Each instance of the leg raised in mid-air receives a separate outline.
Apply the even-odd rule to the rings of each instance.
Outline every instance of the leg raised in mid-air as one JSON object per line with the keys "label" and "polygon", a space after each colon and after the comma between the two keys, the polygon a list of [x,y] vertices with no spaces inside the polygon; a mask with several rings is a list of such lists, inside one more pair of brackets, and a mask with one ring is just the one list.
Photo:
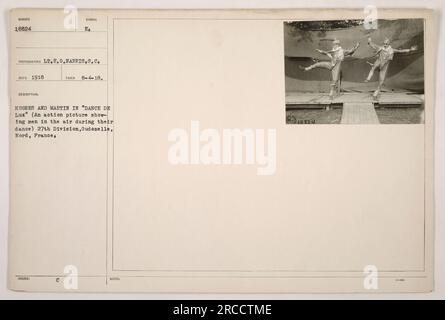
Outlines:
{"label": "leg raised in mid-air", "polygon": [[332,65],[331,63],[326,61],[321,61],[323,62],[318,62],[311,65],[307,67],[305,67],[299,66],[301,70],[308,71],[317,68],[327,69],[330,70],[332,69]]}

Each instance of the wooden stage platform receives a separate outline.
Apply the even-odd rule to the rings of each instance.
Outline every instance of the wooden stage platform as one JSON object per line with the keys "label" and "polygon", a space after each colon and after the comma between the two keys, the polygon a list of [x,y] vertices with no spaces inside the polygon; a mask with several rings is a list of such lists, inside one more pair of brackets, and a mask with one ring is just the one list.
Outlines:
{"label": "wooden stage platform", "polygon": [[286,110],[309,109],[319,109],[342,108],[341,124],[378,124],[379,122],[375,109],[382,107],[402,108],[419,107],[424,103],[423,96],[416,94],[384,92],[376,99],[373,98],[371,93],[343,93],[331,100],[326,93],[302,93],[292,92],[286,94]]}
{"label": "wooden stage platform", "polygon": [[423,95],[403,93],[382,93],[378,99],[374,100],[371,93],[343,93],[332,100],[330,100],[327,93],[305,93],[291,92],[286,94],[286,108],[299,108],[304,107],[309,108],[311,107],[320,108],[326,105],[361,102],[367,102],[372,103],[377,107],[380,105],[386,106],[417,107],[423,103]]}
{"label": "wooden stage platform", "polygon": [[342,116],[341,120],[341,124],[378,124],[379,122],[376,112],[372,103],[366,102],[365,103],[361,102],[348,102],[343,104]]}

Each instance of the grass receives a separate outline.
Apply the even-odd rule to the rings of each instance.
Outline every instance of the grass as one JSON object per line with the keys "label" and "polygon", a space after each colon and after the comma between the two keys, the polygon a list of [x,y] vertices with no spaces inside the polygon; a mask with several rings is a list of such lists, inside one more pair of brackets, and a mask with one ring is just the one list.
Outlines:
{"label": "grass", "polygon": [[381,124],[416,124],[423,123],[421,116],[423,109],[422,107],[403,108],[399,107],[392,108],[390,107],[384,107],[380,108],[376,108],[376,112],[379,120]]}
{"label": "grass", "polygon": [[286,111],[286,123],[289,124],[339,124],[341,120],[342,110],[340,107],[335,109],[328,110],[322,109],[300,109],[290,110]]}
{"label": "grass", "polygon": [[[340,124],[341,121],[342,111],[341,107],[329,110],[321,109],[302,109],[286,110],[286,124]],[[383,124],[416,124],[423,123],[422,117],[423,107],[411,107],[407,108],[403,107],[381,107],[375,109],[380,123]]]}

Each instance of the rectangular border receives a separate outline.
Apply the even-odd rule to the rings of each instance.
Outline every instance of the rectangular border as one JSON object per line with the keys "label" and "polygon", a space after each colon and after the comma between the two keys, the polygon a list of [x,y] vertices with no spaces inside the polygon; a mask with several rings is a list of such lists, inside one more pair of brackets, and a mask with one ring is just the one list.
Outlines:
{"label": "rectangular border", "polygon": [[[265,272],[278,273],[282,272],[301,273],[363,273],[363,270],[276,270],[178,270],[168,269],[164,270],[156,269],[114,269],[114,197],[115,193],[114,188],[114,132],[113,130],[112,146],[112,171],[113,175],[111,179],[112,183],[112,199],[111,228],[112,232],[111,249],[111,272],[144,272],[151,273],[155,272],[200,273],[258,273]],[[114,97],[115,79],[114,67],[115,61],[115,40],[114,36],[115,20],[208,20],[212,21],[217,20],[221,20],[225,21],[238,20],[246,21],[251,20],[277,20],[283,23],[287,21],[314,21],[310,19],[298,19],[270,18],[236,18],[200,17],[182,18],[178,17],[166,18],[167,17],[159,18],[154,17],[152,18],[112,18],[113,48],[113,107],[113,121],[115,120],[114,115],[114,111],[116,106]],[[426,151],[426,141],[427,116],[429,112],[426,112],[427,106],[427,77],[427,72],[426,63],[427,57],[424,52],[424,74],[425,108],[425,120],[424,124],[417,124],[424,126],[424,220],[424,227],[423,270],[379,270],[379,273],[425,273],[426,269],[426,183],[427,178],[426,171],[427,164]],[[427,52],[426,48],[427,44],[426,40],[428,31],[427,26],[427,17],[412,17],[411,19],[424,19],[424,51]],[[355,278],[352,276],[334,276],[334,278]],[[338,18],[322,19],[325,20],[338,20]],[[417,278],[425,278],[428,276],[414,276]],[[145,276],[148,277],[158,277],[162,278],[165,276]],[[391,278],[401,278],[397,276],[387,276]],[[315,278],[312,276],[302,276],[306,278]],[[264,12],[269,10],[255,10],[260,12]],[[334,11],[337,9],[325,9],[329,11]],[[283,10],[271,10],[274,12],[279,12]],[[241,11],[236,9],[231,11]],[[201,10],[201,11],[208,12],[207,10]],[[387,20],[391,20],[391,18],[386,18]],[[434,106],[427,109],[433,109]],[[400,18],[392,18],[395,20]],[[325,277],[330,278],[330,276]]]}

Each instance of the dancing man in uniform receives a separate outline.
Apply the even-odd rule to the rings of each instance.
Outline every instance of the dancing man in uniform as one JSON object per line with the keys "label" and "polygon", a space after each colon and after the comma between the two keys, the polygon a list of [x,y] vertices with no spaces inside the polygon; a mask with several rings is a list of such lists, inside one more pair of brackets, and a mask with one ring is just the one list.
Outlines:
{"label": "dancing man in uniform", "polygon": [[377,60],[373,64],[368,76],[365,82],[369,82],[371,79],[376,69],[379,69],[379,79],[378,86],[373,95],[374,99],[378,96],[384,83],[390,61],[393,60],[394,53],[408,53],[417,50],[417,46],[414,46],[409,49],[399,49],[391,48],[390,41],[387,37],[384,41],[383,46],[379,46],[373,43],[371,38],[368,38],[368,45],[376,52]]}
{"label": "dancing man in uniform", "polygon": [[341,64],[345,57],[352,55],[356,51],[359,46],[359,42],[352,48],[348,50],[343,49],[340,45],[340,40],[333,40],[333,48],[329,51],[325,51],[318,49],[315,50],[329,57],[332,61],[321,61],[307,67],[301,67],[304,71],[308,71],[316,68],[320,68],[327,69],[331,71],[331,87],[329,95],[330,99],[333,99],[334,93],[336,88],[340,93],[340,80]]}

